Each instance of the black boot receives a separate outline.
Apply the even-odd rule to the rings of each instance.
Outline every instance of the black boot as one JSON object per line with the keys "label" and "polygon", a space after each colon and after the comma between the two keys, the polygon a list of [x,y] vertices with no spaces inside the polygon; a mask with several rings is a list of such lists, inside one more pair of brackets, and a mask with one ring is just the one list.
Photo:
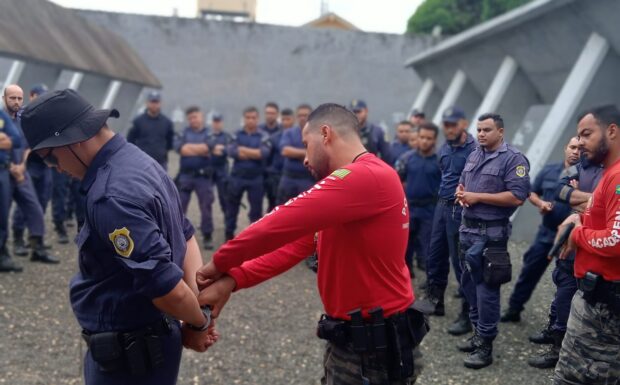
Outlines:
{"label": "black boot", "polygon": [[520,315],[520,311],[517,310],[512,308],[508,308],[502,315],[500,319],[500,322],[520,322],[521,318]]}
{"label": "black boot", "polygon": [[68,244],[69,240],[64,222],[60,221],[62,222],[55,222],[55,230],[57,235],[58,243],[61,244]]}
{"label": "black boot", "polygon": [[476,348],[481,343],[481,339],[478,335],[476,331],[474,331],[474,334],[467,339],[456,344],[458,350],[464,352],[469,353],[473,352]]}
{"label": "black boot", "polygon": [[213,249],[213,245],[212,236],[211,234],[204,234],[203,237],[203,248],[206,250],[211,250]]}
{"label": "black boot", "polygon": [[554,342],[551,329],[550,330],[551,325],[549,323],[546,327],[546,328],[535,334],[530,336],[529,337],[528,339],[532,342],[538,344],[553,344]]}
{"label": "black boot", "polygon": [[0,249],[0,272],[20,272],[24,269],[12,259],[5,246]]}
{"label": "black boot", "polygon": [[42,237],[38,236],[30,236],[30,243],[32,251],[31,257],[31,261],[51,264],[55,264],[59,263],[59,260],[52,256],[48,254],[43,245]]}
{"label": "black boot", "polygon": [[17,256],[27,256],[29,252],[28,248],[26,246],[24,239],[24,232],[21,230],[14,230],[13,233],[13,253]]}
{"label": "black boot", "polygon": [[464,360],[464,366],[468,368],[475,369],[480,369],[485,367],[491,365],[493,361],[492,352],[492,339],[480,337],[480,341],[473,352],[469,353],[467,357]]}
{"label": "black boot", "polygon": [[437,316],[444,316],[445,314],[444,295],[445,289],[444,289],[428,284],[428,286],[423,297],[417,301],[417,304],[425,313]]}
{"label": "black boot", "polygon": [[559,359],[559,355],[561,347],[565,332],[557,331],[550,331],[553,339],[553,343],[547,350],[540,354],[532,357],[528,360],[528,364],[533,367],[544,369],[545,368],[551,368],[555,367]]}
{"label": "black boot", "polygon": [[465,301],[461,301],[462,307],[461,311],[459,315],[452,325],[447,329],[448,333],[455,336],[459,336],[468,333],[472,331],[472,326],[469,317],[469,304]]}

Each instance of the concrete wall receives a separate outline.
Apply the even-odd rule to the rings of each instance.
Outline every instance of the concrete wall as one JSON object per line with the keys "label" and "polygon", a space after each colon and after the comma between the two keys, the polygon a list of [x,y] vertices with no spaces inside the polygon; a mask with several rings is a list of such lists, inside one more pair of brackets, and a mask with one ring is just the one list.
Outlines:
{"label": "concrete wall", "polygon": [[82,16],[121,35],[139,54],[163,84],[163,111],[170,115],[174,110],[196,104],[208,111],[214,109],[224,113],[227,129],[231,130],[239,127],[241,110],[248,105],[255,105],[261,109],[266,102],[275,101],[282,107],[294,107],[301,103],[309,103],[315,106],[324,102],[348,103],[353,98],[365,99],[369,105],[370,120],[390,126],[408,111],[412,100],[420,86],[420,79],[403,66],[404,60],[430,46],[430,38],[424,37],[409,38],[397,35],[287,27],[249,23],[238,23],[85,11],[80,11]]}

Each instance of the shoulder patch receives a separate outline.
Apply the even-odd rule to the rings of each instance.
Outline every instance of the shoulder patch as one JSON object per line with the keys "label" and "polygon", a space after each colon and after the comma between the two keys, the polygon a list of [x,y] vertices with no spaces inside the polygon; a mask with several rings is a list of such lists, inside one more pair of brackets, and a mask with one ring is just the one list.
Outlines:
{"label": "shoulder patch", "polygon": [[109,234],[109,238],[112,243],[117,254],[123,257],[128,258],[133,251],[134,247],[134,243],[130,235],[130,231],[125,227],[120,229],[116,229],[111,233]]}
{"label": "shoulder patch", "polygon": [[615,192],[616,195],[620,195],[620,185],[616,185]]}
{"label": "shoulder patch", "polygon": [[351,171],[347,169],[338,169],[333,172],[332,173],[331,175],[340,178],[338,179],[343,179],[351,173]]}
{"label": "shoulder patch", "polygon": [[526,170],[525,166],[521,165],[520,165],[516,167],[516,175],[519,177],[524,177],[526,174]]}

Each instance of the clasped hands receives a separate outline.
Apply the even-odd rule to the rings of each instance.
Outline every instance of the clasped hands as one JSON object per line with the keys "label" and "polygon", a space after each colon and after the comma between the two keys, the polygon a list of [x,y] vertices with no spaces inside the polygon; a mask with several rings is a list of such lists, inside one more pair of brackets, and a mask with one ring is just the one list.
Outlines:
{"label": "clasped hands", "polygon": [[466,191],[464,185],[460,183],[457,187],[455,195],[456,202],[463,207],[469,207],[478,203],[479,203],[479,198],[477,193],[473,192]]}

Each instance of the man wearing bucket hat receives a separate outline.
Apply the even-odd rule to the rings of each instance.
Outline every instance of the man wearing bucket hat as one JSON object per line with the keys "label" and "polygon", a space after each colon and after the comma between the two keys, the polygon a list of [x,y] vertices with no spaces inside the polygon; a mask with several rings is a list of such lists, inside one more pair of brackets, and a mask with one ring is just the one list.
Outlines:
{"label": "man wearing bucket hat", "polygon": [[[66,89],[45,94],[26,107],[22,115],[22,128],[30,146],[48,165],[79,179],[86,196],[86,220],[75,240],[79,250],[79,271],[70,283],[70,300],[79,324],[83,328],[82,335],[89,348],[85,358],[84,373],[86,384],[175,384],[183,345],[203,352],[217,340],[217,334],[211,325],[209,311],[200,308],[196,298],[195,274],[202,261],[192,226],[183,215],[178,194],[172,181],[154,160],[107,127],[107,118],[120,116],[117,110],[97,110],[73,90]],[[177,320],[185,322],[182,329]]]}

